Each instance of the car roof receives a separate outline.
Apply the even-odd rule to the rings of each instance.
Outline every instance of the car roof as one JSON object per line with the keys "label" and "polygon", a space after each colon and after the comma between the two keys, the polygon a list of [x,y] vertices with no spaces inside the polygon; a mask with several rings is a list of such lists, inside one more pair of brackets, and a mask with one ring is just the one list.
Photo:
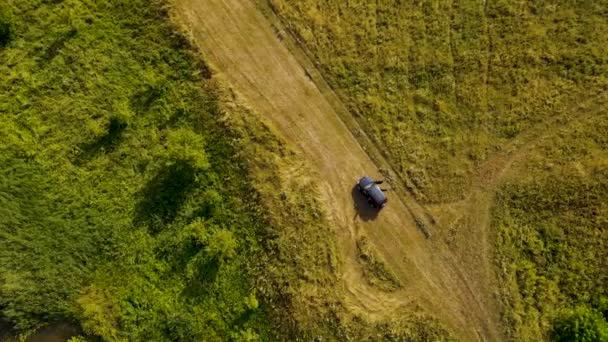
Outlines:
{"label": "car roof", "polygon": [[376,185],[369,190],[368,191],[369,196],[378,204],[382,204],[383,203],[387,200],[386,196],[380,188]]}

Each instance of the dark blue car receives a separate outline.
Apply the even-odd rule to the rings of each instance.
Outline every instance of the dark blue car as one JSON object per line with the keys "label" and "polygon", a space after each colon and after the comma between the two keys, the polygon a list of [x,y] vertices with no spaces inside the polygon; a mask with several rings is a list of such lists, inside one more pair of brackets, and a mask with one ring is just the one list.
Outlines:
{"label": "dark blue car", "polygon": [[386,205],[387,201],[387,197],[379,186],[383,181],[374,181],[370,176],[363,176],[358,182],[357,186],[359,191],[367,198],[368,202],[372,207],[381,209]]}

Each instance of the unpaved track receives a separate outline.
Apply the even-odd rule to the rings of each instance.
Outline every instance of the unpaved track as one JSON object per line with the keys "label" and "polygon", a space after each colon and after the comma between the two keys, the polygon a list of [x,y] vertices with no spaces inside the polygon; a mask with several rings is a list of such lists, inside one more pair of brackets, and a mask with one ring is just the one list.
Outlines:
{"label": "unpaved track", "polygon": [[[269,23],[251,0],[175,0],[177,13],[180,19],[190,30],[206,59],[230,84],[250,107],[271,120],[290,142],[299,147],[322,176],[321,187],[325,189],[325,200],[335,227],[343,261],[343,283],[337,287],[345,303],[354,311],[364,314],[371,319],[390,317],[399,307],[413,303],[418,304],[445,323],[463,340],[481,339],[492,341],[501,340],[495,312],[486,305],[482,295],[473,291],[466,277],[443,249],[425,238],[416,227],[404,204],[397,197],[391,196],[389,206],[374,220],[364,222],[356,217],[351,191],[357,178],[366,174],[377,176],[378,172],[374,164],[297,61],[277,37]],[[356,238],[363,233],[405,286],[397,292],[386,293],[367,285],[363,280],[356,258]]]}

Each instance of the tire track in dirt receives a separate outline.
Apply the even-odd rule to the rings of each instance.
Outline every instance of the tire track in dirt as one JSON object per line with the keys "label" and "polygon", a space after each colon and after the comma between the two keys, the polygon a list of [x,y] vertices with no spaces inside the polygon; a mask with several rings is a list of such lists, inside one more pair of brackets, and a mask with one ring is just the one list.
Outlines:
{"label": "tire track in dirt", "polygon": [[[491,311],[471,288],[467,279],[441,247],[425,239],[416,226],[405,204],[397,197],[391,197],[389,206],[374,220],[365,222],[357,218],[351,193],[356,179],[365,174],[379,176],[377,167],[360,145],[347,127],[295,58],[276,36],[270,24],[251,0],[175,0],[175,9],[180,21],[188,28],[209,63],[215,68],[252,109],[269,118],[291,143],[300,148],[322,177],[319,184],[335,230],[344,263],[342,281],[336,288],[346,305],[356,312],[364,314],[371,319],[389,318],[400,307],[416,303],[441,320],[463,340],[485,339],[493,341],[501,339],[495,313]],[[392,293],[386,293],[366,284],[357,261],[356,241],[362,231],[403,285],[403,289]]]}

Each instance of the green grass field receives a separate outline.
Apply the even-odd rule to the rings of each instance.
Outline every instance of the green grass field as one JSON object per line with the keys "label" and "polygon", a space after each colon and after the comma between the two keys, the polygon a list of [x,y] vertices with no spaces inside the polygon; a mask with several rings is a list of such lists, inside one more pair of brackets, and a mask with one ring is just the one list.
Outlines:
{"label": "green grass field", "polygon": [[208,81],[209,71],[190,50],[187,40],[175,32],[160,1],[11,0],[1,2],[0,102],[0,319],[16,333],[27,334],[46,324],[67,323],[81,327],[84,335],[111,340],[249,341],[276,338],[266,299],[275,294],[259,294],[257,283],[263,272],[258,264],[272,247],[266,245],[267,224],[255,195],[236,134],[224,126],[213,85]]}
{"label": "green grass field", "polygon": [[[571,2],[507,1],[366,1],[270,0],[272,7],[322,71],[326,79],[374,142],[386,153],[391,164],[420,202],[436,206],[453,203],[465,198],[475,187],[479,169],[497,156],[512,153],[520,156],[506,172],[505,181],[499,185],[492,214],[492,233],[497,238],[493,244],[499,282],[506,285],[500,288],[505,335],[512,340],[568,339],[562,320],[589,319],[589,330],[608,331],[604,304],[608,285],[607,249],[608,243],[608,181],[606,174],[608,167],[608,119],[606,95],[608,91],[608,3],[604,1]],[[575,314],[585,310],[603,313],[603,320]]]}

